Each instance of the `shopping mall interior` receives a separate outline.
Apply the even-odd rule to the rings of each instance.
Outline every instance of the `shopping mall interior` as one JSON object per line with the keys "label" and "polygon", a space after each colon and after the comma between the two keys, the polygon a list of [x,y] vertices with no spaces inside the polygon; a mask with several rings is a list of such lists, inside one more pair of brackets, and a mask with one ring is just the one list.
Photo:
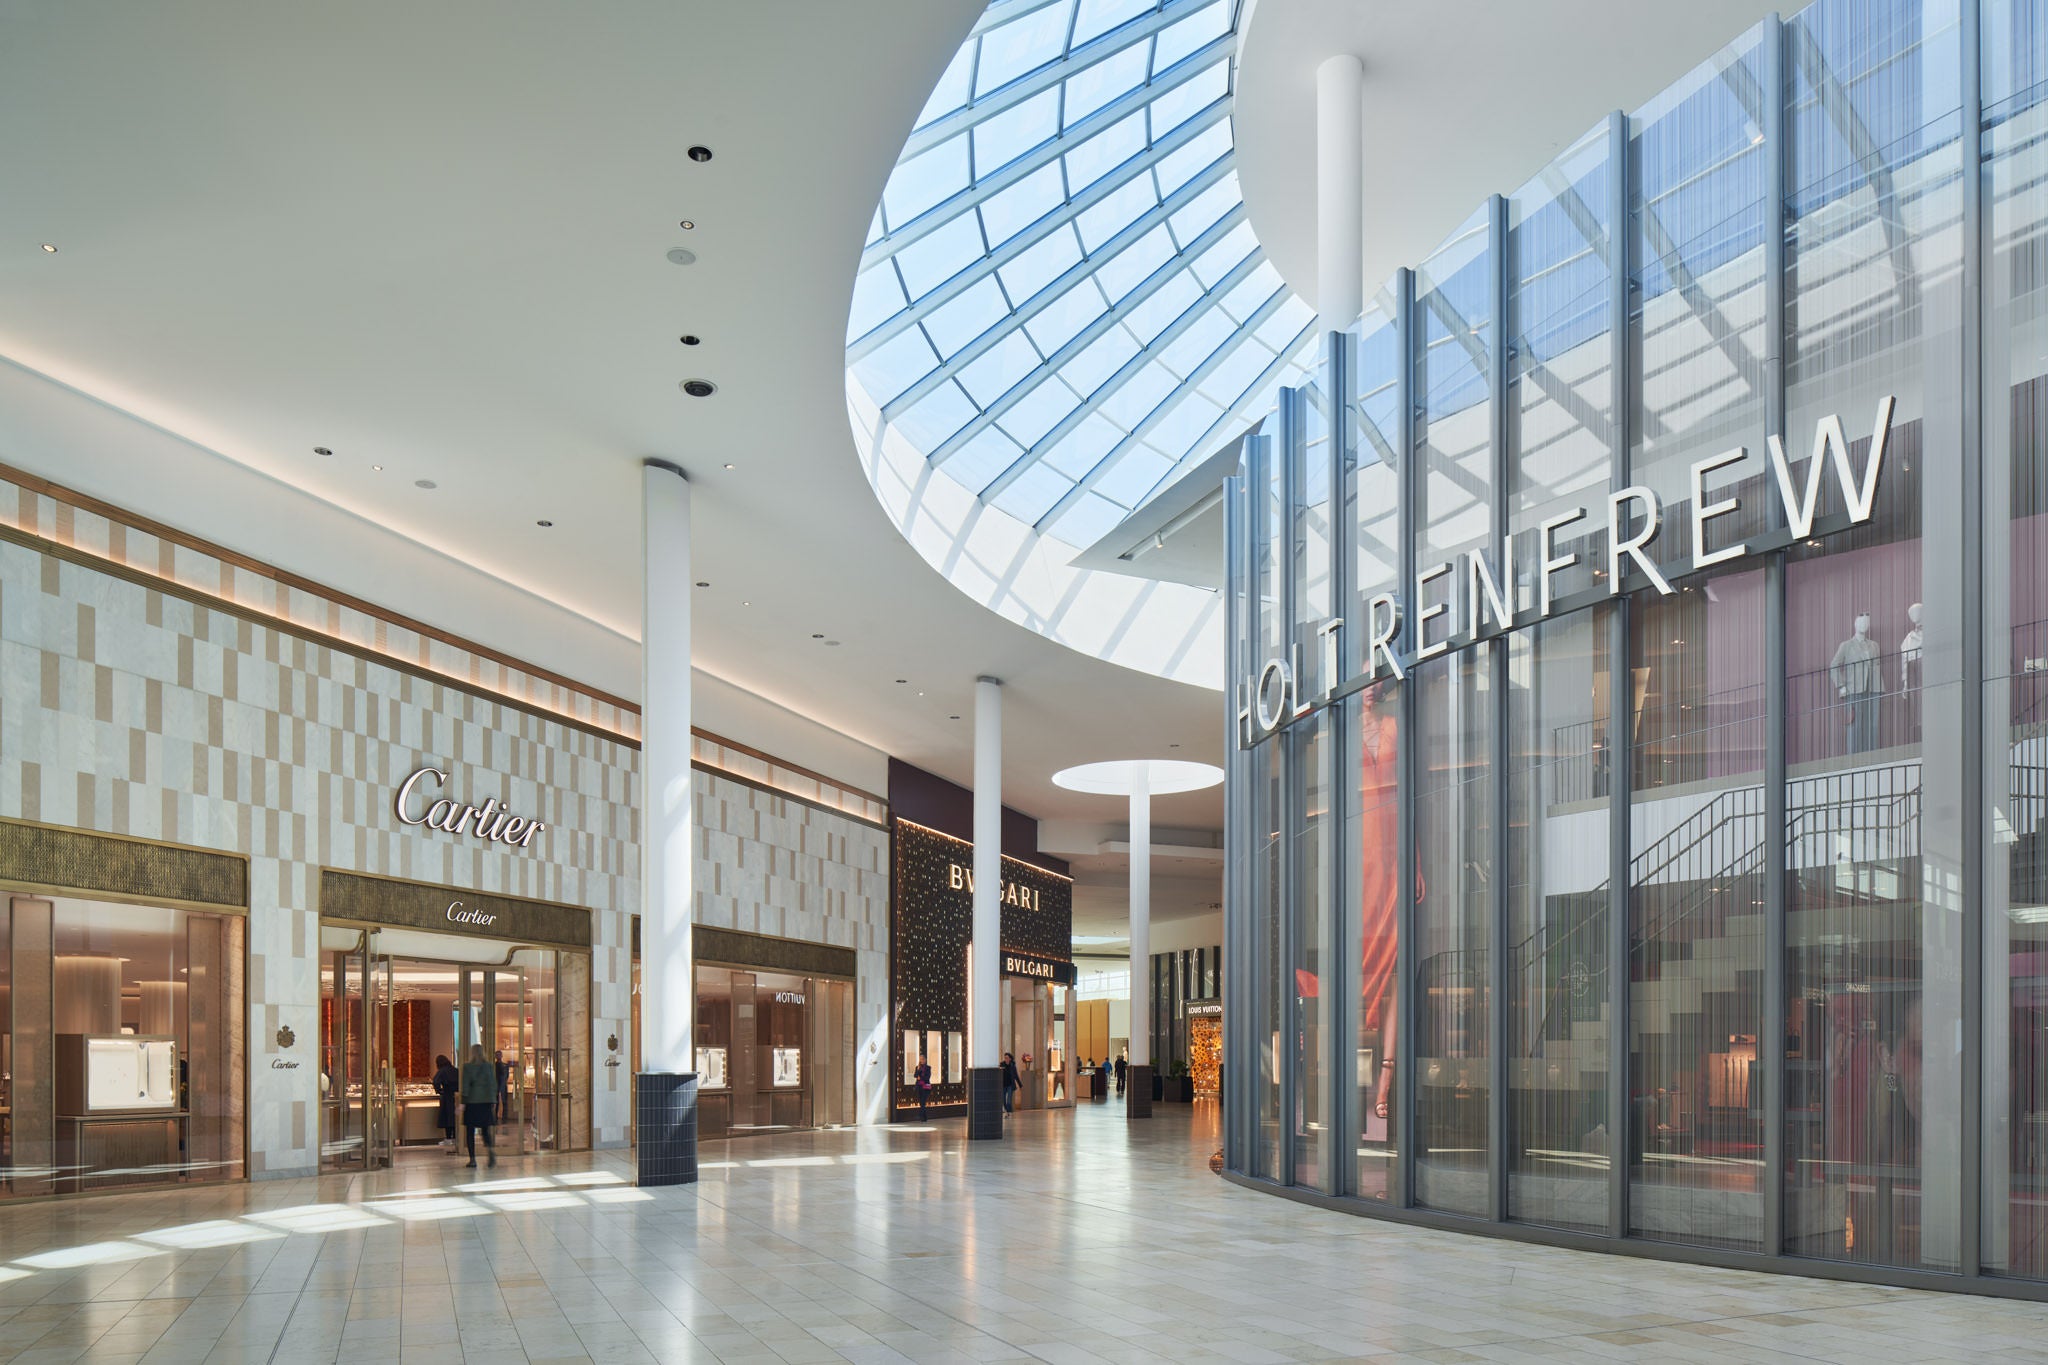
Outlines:
{"label": "shopping mall interior", "polygon": [[1187,1361],[1614,1359],[2039,1360],[2048,1326],[2048,0],[1359,5],[1348,0],[904,0],[282,7],[218,0],[107,8],[17,0],[0,7],[0,1123],[0,1360]]}

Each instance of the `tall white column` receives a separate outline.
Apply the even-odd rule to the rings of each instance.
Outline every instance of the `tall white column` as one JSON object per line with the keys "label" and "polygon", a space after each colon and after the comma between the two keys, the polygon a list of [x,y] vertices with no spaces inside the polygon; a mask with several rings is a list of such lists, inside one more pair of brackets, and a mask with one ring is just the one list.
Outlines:
{"label": "tall white column", "polygon": [[973,808],[973,937],[970,988],[971,1004],[969,1065],[978,1068],[993,1068],[999,1064],[1000,926],[1002,823],[1001,682],[985,675],[976,682]]}
{"label": "tall white column", "polygon": [[1150,872],[1150,798],[1148,766],[1142,762],[1133,765],[1134,771],[1129,799],[1129,823],[1130,873],[1129,880],[1130,1018],[1129,1065],[1149,1066],[1150,1021],[1149,914]]}
{"label": "tall white column", "polygon": [[694,984],[692,928],[694,856],[691,715],[691,490],[687,477],[675,466],[651,459],[643,466],[643,656],[641,777],[643,909],[641,927],[642,991],[642,1068],[647,1073],[682,1075],[694,1072],[693,1026]]}
{"label": "tall white column", "polygon": [[1357,56],[1341,55],[1325,59],[1316,72],[1317,119],[1316,132],[1319,326],[1326,331],[1348,328],[1361,317],[1364,299],[1362,170],[1363,68]]}

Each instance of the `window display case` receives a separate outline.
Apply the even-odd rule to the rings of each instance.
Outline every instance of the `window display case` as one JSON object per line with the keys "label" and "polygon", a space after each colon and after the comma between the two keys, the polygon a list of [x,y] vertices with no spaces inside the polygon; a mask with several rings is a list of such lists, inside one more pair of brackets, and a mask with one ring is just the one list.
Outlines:
{"label": "window display case", "polygon": [[161,1036],[57,1034],[57,1099],[60,1116],[81,1117],[142,1111],[170,1112],[179,1108],[178,1045],[175,1037]]}

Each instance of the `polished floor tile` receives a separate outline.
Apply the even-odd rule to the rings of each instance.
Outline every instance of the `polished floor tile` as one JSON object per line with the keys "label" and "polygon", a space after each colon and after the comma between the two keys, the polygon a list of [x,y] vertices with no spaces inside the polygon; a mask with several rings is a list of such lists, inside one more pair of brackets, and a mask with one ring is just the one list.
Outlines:
{"label": "polished floor tile", "polygon": [[15,1205],[0,1213],[0,1362],[400,1361],[755,1362],[1235,1362],[1241,1365],[1344,1359],[1402,1362],[1630,1361],[1795,1362],[2040,1361],[2048,1357],[2048,1305],[1692,1267],[1393,1226],[1241,1190],[1213,1176],[1214,1106],[1166,1106],[1135,1126],[1107,1107],[1018,1115],[1008,1141],[968,1146],[959,1123],[768,1137],[705,1147],[700,1185],[640,1191],[625,1152],[514,1159],[477,1173],[435,1152],[409,1156],[388,1173]]}

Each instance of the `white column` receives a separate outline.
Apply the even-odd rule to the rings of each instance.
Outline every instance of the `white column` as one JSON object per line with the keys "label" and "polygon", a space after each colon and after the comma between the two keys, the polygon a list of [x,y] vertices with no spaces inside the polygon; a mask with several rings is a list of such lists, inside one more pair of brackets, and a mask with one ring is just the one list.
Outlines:
{"label": "white column", "polygon": [[970,994],[971,1003],[969,1065],[976,1068],[993,1068],[999,1064],[1000,922],[1002,825],[1001,682],[985,675],[976,682],[973,806],[973,937]]}
{"label": "white column", "polygon": [[1323,331],[1342,330],[1360,319],[1364,298],[1363,264],[1362,141],[1363,65],[1356,56],[1340,55],[1325,59],[1316,72],[1317,121],[1316,130],[1319,325]]}
{"label": "white column", "polygon": [[1130,877],[1129,882],[1130,1016],[1129,1065],[1150,1066],[1149,1044],[1150,1014],[1149,921],[1150,863],[1150,800],[1148,764],[1134,763],[1129,812]]}
{"label": "white column", "polygon": [[694,1071],[693,1026],[694,988],[692,928],[694,856],[691,715],[691,490],[686,476],[675,466],[651,459],[643,466],[643,667],[641,739],[643,906],[641,926],[643,1069],[652,1074],[687,1074]]}

